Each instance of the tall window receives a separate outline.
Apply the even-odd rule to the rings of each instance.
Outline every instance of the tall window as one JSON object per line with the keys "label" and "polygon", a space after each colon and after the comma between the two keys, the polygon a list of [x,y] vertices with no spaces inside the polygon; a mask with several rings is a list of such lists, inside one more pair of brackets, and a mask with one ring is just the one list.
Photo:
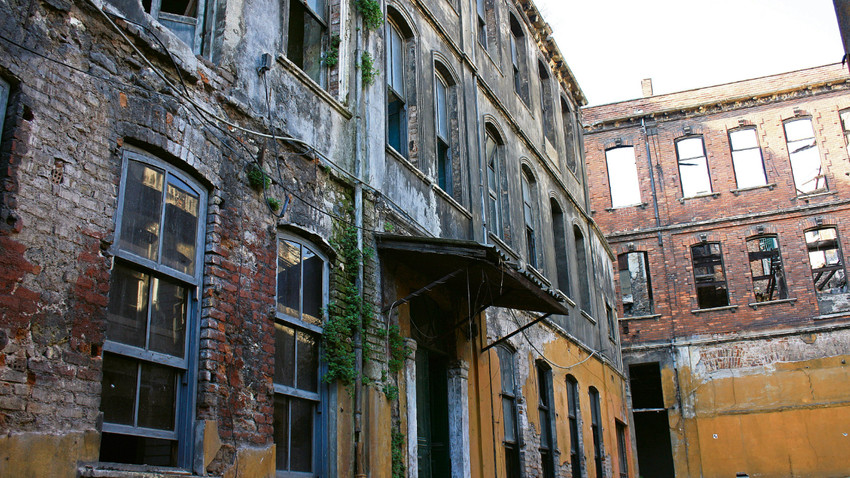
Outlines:
{"label": "tall window", "polygon": [[556,269],[557,279],[557,287],[568,296],[572,295],[571,289],[569,267],[569,254],[566,225],[563,212],[559,204],[555,199],[551,199],[550,204],[552,215],[553,236],[555,248]]}
{"label": "tall window", "polygon": [[848,291],[842,252],[835,227],[824,227],[804,232],[813,279],[818,299],[826,297],[833,294],[844,293]]}
{"label": "tall window", "polygon": [[640,188],[636,164],[634,147],[630,146],[625,146],[606,150],[605,154],[606,158],[612,206],[614,208],[636,205],[641,203]]}
{"label": "tall window", "polygon": [[578,383],[573,376],[569,375],[566,377],[568,414],[570,441],[570,458],[571,476],[575,478],[580,478],[583,476],[581,470],[581,458],[583,455],[583,448],[580,441],[579,430],[580,405],[579,398],[579,390]]}
{"label": "tall window", "polygon": [[712,192],[710,176],[702,137],[696,136],[677,140],[676,145],[679,171],[681,184],[684,197],[689,197]]}
{"label": "tall window", "polygon": [[605,304],[606,311],[606,315],[608,323],[608,327],[609,337],[612,341],[616,341],[616,335],[617,323],[615,315],[613,309],[610,304]]}
{"label": "tall window", "polygon": [[762,302],[788,298],[788,292],[782,260],[776,234],[748,239],[747,244],[748,257],[752,276],[753,286],[756,302]]}
{"label": "tall window", "polygon": [[566,99],[561,96],[561,110],[564,130],[565,158],[567,168],[575,174],[577,174],[577,163],[576,158],[577,154],[575,136],[575,126],[576,122],[574,118],[574,114]]}
{"label": "tall window", "polygon": [[554,478],[555,474],[555,458],[554,454],[555,448],[553,424],[554,417],[552,405],[553,397],[551,369],[543,363],[538,362],[536,367],[538,383],[538,410],[540,425],[540,452],[543,471],[543,478]]}
{"label": "tall window", "polygon": [[767,181],[763,159],[757,136],[757,131],[755,127],[740,129],[729,132],[729,136],[733,165],[738,188],[742,189],[766,185]]}
{"label": "tall window", "polygon": [[806,194],[827,189],[827,183],[813,129],[811,118],[802,118],[785,122],[784,126],[788,150],[790,158],[795,185],[798,194]]}
{"label": "tall window", "polygon": [[520,478],[519,434],[517,423],[518,418],[516,404],[517,397],[514,370],[514,353],[509,349],[502,346],[497,346],[501,376],[501,396],[504,430],[503,449],[504,447],[506,474],[506,478]]}
{"label": "tall window", "polygon": [[502,239],[507,241],[506,224],[503,215],[503,201],[507,203],[507,192],[502,146],[501,138],[489,126],[485,131],[485,139],[484,150],[487,167],[488,201],[488,213],[489,231]]}
{"label": "tall window", "polygon": [[194,53],[199,54],[200,52],[205,2],[194,0],[143,0],[143,6],[146,12],[170,30],[179,38],[193,49]]}
{"label": "tall window", "polygon": [[519,22],[512,13],[510,16],[510,48],[512,67],[512,74],[515,91],[527,105],[529,101],[528,96],[527,67],[526,48],[524,32]]}
{"label": "tall window", "polygon": [[452,188],[452,163],[449,133],[449,125],[447,99],[447,93],[448,87],[446,82],[440,75],[436,75],[435,107],[436,111],[436,148],[437,160],[438,182],[439,187],[451,195],[453,193]]}
{"label": "tall window", "polygon": [[203,242],[207,193],[192,179],[155,158],[128,151],[124,155],[116,229],[115,262],[111,275],[104,350],[101,407],[104,422],[100,453],[100,461],[182,467],[191,466],[191,399],[194,395],[194,373],[197,353],[198,293],[202,283]]}
{"label": "tall window", "polygon": [[438,186],[461,203],[463,199],[463,190],[462,173],[460,169],[459,148],[460,139],[458,126],[459,122],[458,118],[459,104],[457,97],[457,88],[449,71],[441,62],[435,62],[435,103],[436,163]]}
{"label": "tall window", "polygon": [[581,229],[575,224],[573,229],[576,252],[576,261],[578,272],[578,280],[580,291],[581,301],[580,306],[582,310],[592,315],[590,285],[590,280],[588,270],[589,265],[587,255],[585,240]]}
{"label": "tall window", "polygon": [[648,266],[646,251],[624,253],[618,256],[618,269],[624,316],[629,317],[652,315],[654,306],[652,292],[651,278]]}
{"label": "tall window", "polygon": [[325,0],[289,0],[289,12],[286,44],[287,58],[302,70],[317,83],[324,86],[322,62],[323,45],[328,27]]}
{"label": "tall window", "polygon": [[619,478],[629,478],[628,461],[628,451],[626,447],[626,425],[618,420],[616,423],[616,427],[619,462]]}
{"label": "tall window", "polygon": [[551,144],[555,144],[554,109],[551,82],[548,67],[542,61],[538,61],[538,70],[540,81],[540,93],[542,125],[545,138],[549,140]]}
{"label": "tall window", "polygon": [[526,245],[526,259],[531,266],[535,268],[540,268],[538,257],[537,222],[537,215],[538,209],[536,183],[530,171],[526,166],[523,166],[521,181],[522,196],[523,202],[523,211]]}
{"label": "tall window", "polygon": [[729,302],[724,269],[723,265],[721,247],[719,243],[713,242],[711,243],[704,243],[692,246],[692,257],[698,304],[699,309],[728,306]]}
{"label": "tall window", "polygon": [[477,12],[477,21],[478,41],[485,49],[489,49],[489,39],[487,21],[488,14],[487,10],[488,10],[487,0],[476,0]]}
{"label": "tall window", "polygon": [[387,142],[394,150],[403,156],[407,157],[407,146],[408,128],[406,82],[406,39],[401,30],[393,21],[386,21],[386,67],[387,89]]}
{"label": "tall window", "polygon": [[311,246],[298,239],[290,237],[281,237],[278,241],[276,314],[275,323],[274,411],[273,424],[276,449],[276,469],[284,472],[319,474],[321,465],[321,417],[325,415],[322,409],[323,388],[321,383],[320,348],[323,321],[322,312],[326,299],[328,272],[326,260]]}
{"label": "tall window", "polygon": [[602,464],[603,459],[602,438],[601,418],[600,407],[600,397],[596,388],[590,386],[589,393],[591,412],[591,426],[594,449],[594,457],[596,473],[596,478],[603,478],[603,471]]}
{"label": "tall window", "polygon": [[850,145],[850,109],[845,109],[839,112],[841,122],[842,130],[844,134],[845,140],[845,145]]}
{"label": "tall window", "polygon": [[0,79],[0,138],[1,140],[4,127],[4,122],[7,110],[7,105],[9,96],[10,88],[8,83],[1,78]]}

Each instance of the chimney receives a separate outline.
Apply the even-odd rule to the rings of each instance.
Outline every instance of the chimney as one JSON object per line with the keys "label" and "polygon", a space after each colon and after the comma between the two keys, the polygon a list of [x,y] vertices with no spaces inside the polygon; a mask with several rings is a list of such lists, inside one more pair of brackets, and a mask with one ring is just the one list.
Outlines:
{"label": "chimney", "polygon": [[642,94],[644,98],[653,96],[652,78],[648,78],[641,81]]}

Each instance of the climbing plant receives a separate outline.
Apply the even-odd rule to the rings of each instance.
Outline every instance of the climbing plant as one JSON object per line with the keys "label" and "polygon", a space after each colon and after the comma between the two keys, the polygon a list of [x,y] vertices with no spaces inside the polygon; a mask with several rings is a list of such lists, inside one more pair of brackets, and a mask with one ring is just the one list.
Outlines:
{"label": "climbing plant", "polygon": [[361,60],[360,64],[363,86],[369,86],[374,82],[380,72],[376,67],[373,59],[368,51],[364,51],[361,56]]}
{"label": "climbing plant", "polygon": [[401,432],[397,423],[393,425],[391,439],[391,466],[392,478],[404,478],[405,476],[406,467],[404,461],[404,449],[405,435]]}
{"label": "climbing plant", "polygon": [[377,30],[383,23],[383,13],[380,4],[377,0],[356,0],[355,5],[356,8],[363,18],[363,25],[368,30]]}

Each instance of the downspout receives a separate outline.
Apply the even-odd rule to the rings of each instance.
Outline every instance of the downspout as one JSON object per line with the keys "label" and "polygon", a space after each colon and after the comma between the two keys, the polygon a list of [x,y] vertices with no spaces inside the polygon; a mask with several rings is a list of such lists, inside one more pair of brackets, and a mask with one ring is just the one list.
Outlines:
{"label": "downspout", "polygon": [[[362,183],[363,171],[363,90],[362,79],[363,27],[362,15],[358,12],[355,18],[355,57],[356,61],[354,87],[355,123],[355,139],[354,172],[355,176],[354,193],[355,222],[357,247],[359,251],[363,252],[363,187]],[[354,336],[355,366],[354,428],[355,474],[357,478],[366,477],[364,452],[362,415],[363,411],[363,388],[362,384],[363,364],[363,355],[362,336],[363,318],[361,313],[358,318],[358,324]],[[361,253],[361,259],[358,263],[356,285],[359,297],[363,297],[363,286],[364,270]]]}
{"label": "downspout", "polygon": [[650,180],[653,204],[654,215],[657,232],[657,238],[659,246],[663,246],[662,236],[658,202],[653,167],[651,156],[651,152],[649,144],[650,139],[649,136],[645,118],[641,118],[641,124],[645,140],[645,147]]}

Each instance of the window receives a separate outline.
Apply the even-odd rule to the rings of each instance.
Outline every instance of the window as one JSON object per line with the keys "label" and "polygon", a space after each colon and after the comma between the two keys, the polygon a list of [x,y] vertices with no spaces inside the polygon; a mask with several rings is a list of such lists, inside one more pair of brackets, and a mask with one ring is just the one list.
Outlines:
{"label": "window", "polygon": [[618,269],[624,316],[631,317],[653,315],[653,301],[651,281],[646,252],[630,252],[618,255]]}
{"label": "window", "polygon": [[605,150],[608,171],[609,185],[611,196],[612,208],[616,208],[641,204],[640,188],[636,164],[634,147],[630,146],[626,146]]}
{"label": "window", "polygon": [[678,140],[676,146],[681,184],[684,197],[689,197],[711,193],[712,189],[707,160],[702,137],[697,136]]}
{"label": "window", "polygon": [[777,236],[771,235],[747,239],[747,246],[748,256],[752,276],[753,286],[756,302],[761,302],[784,299],[788,298],[788,291]]}
{"label": "window", "polygon": [[8,83],[1,78],[0,79],[0,137],[1,139],[4,129],[4,122],[7,110],[7,104],[9,96],[10,91],[10,87]]}
{"label": "window", "polygon": [[616,427],[619,461],[619,478],[629,478],[628,461],[628,451],[626,447],[626,425],[618,420],[616,423]]}
{"label": "window", "polygon": [[190,406],[195,388],[195,359],[197,355],[198,295],[201,284],[206,193],[196,182],[157,159],[126,150],[123,160],[115,245],[115,263],[111,274],[104,351],[101,405],[103,424],[100,454],[100,461],[167,466],[191,466],[192,427]]}
{"label": "window", "polygon": [[463,185],[460,158],[460,135],[458,127],[460,123],[458,118],[459,106],[456,83],[447,67],[440,62],[435,62],[435,108],[436,156],[437,182],[439,187],[459,202],[463,202]]}
{"label": "window", "polygon": [[565,157],[567,168],[577,175],[576,147],[575,134],[575,126],[576,122],[574,118],[574,114],[572,109],[565,98],[561,97],[561,109],[564,131]]}
{"label": "window", "polygon": [[589,392],[591,411],[591,426],[594,449],[594,457],[596,473],[596,478],[603,478],[603,473],[602,462],[603,458],[601,421],[600,404],[600,399],[599,394],[596,388],[590,387]]}
{"label": "window", "polygon": [[144,10],[170,30],[182,41],[191,47],[196,54],[200,53],[202,30],[203,23],[205,2],[194,0],[142,0]]}
{"label": "window", "polygon": [[826,177],[823,171],[819,151],[815,137],[812,123],[810,118],[803,118],[785,122],[784,126],[788,150],[790,158],[795,185],[798,195],[811,193],[827,189]]}
{"label": "window", "polygon": [[537,199],[536,182],[527,166],[523,166],[521,181],[522,196],[523,202],[523,211],[526,245],[526,259],[529,265],[535,268],[541,268],[538,260],[537,219],[538,206]]}
{"label": "window", "polygon": [[616,342],[616,329],[617,327],[616,322],[616,318],[613,309],[610,304],[605,303],[606,311],[606,315],[608,323],[608,327],[609,337],[611,340]]}
{"label": "window", "polygon": [[543,478],[554,478],[555,474],[555,449],[553,423],[554,419],[552,405],[553,398],[551,369],[543,363],[538,362],[536,367],[538,383],[538,409],[540,425],[540,452],[543,471]]}
{"label": "window", "polygon": [[273,425],[276,450],[276,469],[282,472],[321,474],[322,437],[323,395],[324,389],[321,379],[320,348],[323,320],[322,311],[326,303],[326,289],[328,282],[328,271],[326,259],[309,245],[298,239],[290,237],[281,237],[278,241],[277,270],[277,287],[275,328],[274,407]]}
{"label": "window", "polygon": [[730,131],[729,136],[733,165],[738,188],[742,189],[767,185],[767,181],[761,149],[758,141],[756,127],[749,128]]}
{"label": "window", "polygon": [[525,38],[523,30],[519,22],[512,13],[510,16],[510,48],[512,67],[512,74],[515,91],[526,104],[528,104],[528,91],[527,72],[526,67],[527,63]]}
{"label": "window", "polygon": [[550,204],[552,215],[553,236],[554,240],[557,278],[557,288],[569,296],[572,295],[571,290],[568,255],[568,247],[566,229],[566,225],[563,212],[559,204],[555,199],[551,199]]}
{"label": "window", "polygon": [[489,47],[487,21],[487,13],[488,7],[486,4],[488,0],[477,0],[476,5],[477,3],[478,39],[479,43],[486,49]]}
{"label": "window", "polygon": [[386,25],[386,67],[387,89],[387,143],[397,152],[407,158],[408,119],[407,114],[407,79],[406,50],[407,38],[402,34],[402,30],[392,21],[387,20]]}
{"label": "window", "polygon": [[591,304],[590,283],[588,272],[588,264],[585,240],[581,230],[576,224],[573,228],[576,252],[576,260],[578,271],[578,280],[580,291],[581,301],[580,306],[582,310],[589,314],[592,314]]}
{"label": "window", "polygon": [[555,144],[554,113],[554,109],[551,83],[548,68],[542,61],[538,61],[538,72],[540,79],[541,110],[542,124],[544,137],[549,140],[551,144]]}
{"label": "window", "polygon": [[501,376],[501,396],[504,430],[504,436],[503,445],[505,456],[506,478],[520,478],[520,473],[519,435],[517,422],[518,418],[516,403],[516,387],[514,379],[514,356],[511,350],[502,346],[497,346]]}
{"label": "window", "polygon": [[435,83],[436,85],[435,100],[436,118],[436,152],[437,160],[438,186],[451,195],[453,192],[452,175],[451,152],[449,134],[449,125],[447,99],[447,93],[448,87],[445,81],[440,75],[436,75]]}
{"label": "window", "polygon": [[507,189],[503,157],[503,143],[500,137],[489,124],[485,130],[485,139],[484,150],[487,167],[489,231],[504,240],[508,240],[507,225],[503,215],[503,204],[507,204]]}
{"label": "window", "polygon": [[583,455],[582,445],[580,441],[579,430],[580,405],[579,400],[579,390],[578,383],[573,376],[569,375],[566,378],[570,443],[570,456],[571,476],[575,478],[579,478],[583,476],[581,472],[581,458]]}
{"label": "window", "polygon": [[701,309],[728,306],[729,302],[720,244],[712,241],[712,243],[704,243],[692,246],[692,257],[696,287],[698,306]]}
{"label": "window", "polygon": [[839,112],[841,122],[842,130],[844,134],[845,140],[845,145],[850,145],[850,109],[846,109]]}
{"label": "window", "polygon": [[286,43],[287,58],[302,70],[317,83],[324,86],[322,62],[323,44],[325,40],[327,28],[326,7],[324,0],[289,0],[289,13]]}
{"label": "window", "polygon": [[836,227],[824,227],[805,232],[805,237],[813,279],[818,299],[834,294],[847,293],[847,284],[841,249]]}

